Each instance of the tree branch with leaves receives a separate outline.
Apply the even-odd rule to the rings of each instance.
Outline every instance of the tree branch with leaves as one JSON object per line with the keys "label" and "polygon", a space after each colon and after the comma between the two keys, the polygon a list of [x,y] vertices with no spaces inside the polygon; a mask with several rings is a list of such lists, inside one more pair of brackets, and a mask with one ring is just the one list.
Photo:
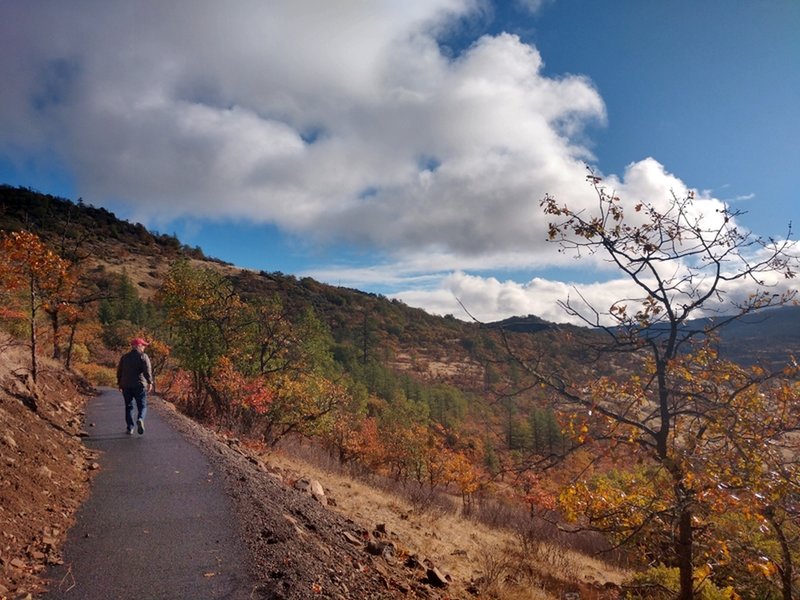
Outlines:
{"label": "tree branch with leaves", "polygon": [[588,179],[597,197],[596,211],[574,210],[548,194],[540,205],[551,219],[547,237],[559,245],[559,251],[581,258],[601,258],[632,285],[630,297],[617,299],[608,307],[597,306],[583,296],[560,302],[566,313],[605,333],[603,353],[628,353],[640,367],[637,372],[579,382],[571,374],[542,369],[532,360],[519,359],[535,382],[551,390],[578,443],[595,445],[599,453],[613,453],[641,463],[647,478],[633,479],[652,491],[633,493],[629,475],[611,480],[577,481],[561,498],[568,511],[583,510],[585,527],[614,531],[624,541],[654,526],[669,543],[666,555],[680,571],[680,600],[693,599],[698,545],[709,532],[707,519],[725,491],[748,483],[737,475],[742,464],[762,464],[766,458],[762,453],[774,437],[785,436],[797,423],[795,413],[773,421],[770,431],[756,426],[768,416],[774,417],[779,399],[763,392],[772,380],[794,372],[795,367],[787,356],[787,371],[770,373],[760,368],[745,369],[720,358],[714,349],[715,333],[741,316],[793,302],[796,292],[783,284],[795,276],[797,260],[789,234],[782,240],[757,238],[736,223],[742,213],[696,199],[693,192],[667,197],[665,202],[626,202],[605,188],[600,177],[591,172]]}

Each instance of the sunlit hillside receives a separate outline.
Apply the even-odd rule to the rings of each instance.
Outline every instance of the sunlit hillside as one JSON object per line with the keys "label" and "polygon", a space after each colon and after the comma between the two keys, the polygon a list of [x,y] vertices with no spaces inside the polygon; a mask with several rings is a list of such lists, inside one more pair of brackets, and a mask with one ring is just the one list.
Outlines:
{"label": "sunlit hillside", "polygon": [[[532,599],[580,592],[582,598],[619,598],[624,585],[631,598],[662,598],[652,588],[676,590],[678,571],[672,506],[663,499],[674,473],[685,469],[697,491],[680,489],[696,507],[693,567],[704,598],[779,598],[780,576],[797,558],[796,490],[784,479],[747,466],[768,457],[758,449],[786,441],[781,419],[769,419],[770,412],[795,413],[796,384],[791,370],[767,370],[800,345],[784,317],[796,322],[795,308],[777,309],[772,319],[744,325],[712,346],[698,344],[658,366],[646,354],[652,338],[608,340],[602,331],[550,323],[531,315],[488,324],[432,315],[388,298],[277,272],[244,270],[207,256],[174,238],[119,220],[109,211],[5,185],[0,188],[2,327],[21,345],[32,345],[32,377],[36,378],[36,356],[46,357],[98,384],[112,385],[116,356],[132,336],[148,337],[160,394],[187,415],[228,435],[243,438],[252,450],[286,469],[312,470],[338,498],[339,510],[386,523],[419,546],[426,542],[412,530],[428,532],[429,551],[486,597]],[[688,403],[695,397],[709,398],[708,415],[674,406],[677,441],[694,440],[680,466],[655,455],[669,452],[652,423],[659,416],[651,397],[658,374],[667,370],[680,383],[675,395]],[[733,449],[722,444],[725,411],[753,414],[732,424],[745,442]],[[759,366],[746,368],[718,357],[738,356],[748,365],[768,356]],[[788,460],[779,466],[791,471],[796,464]]]}

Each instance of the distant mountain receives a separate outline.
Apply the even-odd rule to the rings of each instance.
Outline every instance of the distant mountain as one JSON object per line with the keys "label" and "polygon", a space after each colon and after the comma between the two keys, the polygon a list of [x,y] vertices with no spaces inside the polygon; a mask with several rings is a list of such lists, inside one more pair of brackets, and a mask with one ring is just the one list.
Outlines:
{"label": "distant mountain", "polygon": [[501,329],[521,333],[534,333],[542,331],[558,329],[561,326],[555,323],[549,322],[534,315],[528,315],[523,317],[519,316],[512,317],[499,321],[486,324],[485,327],[492,329]]}
{"label": "distant mountain", "polygon": [[[717,338],[716,347],[721,357],[746,366],[757,364],[773,369],[783,368],[789,361],[793,355],[800,357],[800,306],[790,305],[765,309],[759,312],[742,316],[731,321],[715,330]],[[722,319],[727,317],[693,319],[684,323],[683,329],[687,331],[702,331],[713,326]],[[651,336],[663,335],[667,325],[662,324],[653,327],[650,331]]]}
{"label": "distant mountain", "polygon": [[719,349],[721,356],[742,364],[755,364],[760,363],[773,367],[780,367],[786,364],[791,354],[800,358],[800,306],[785,306],[766,310],[759,313],[745,316],[720,329]]}

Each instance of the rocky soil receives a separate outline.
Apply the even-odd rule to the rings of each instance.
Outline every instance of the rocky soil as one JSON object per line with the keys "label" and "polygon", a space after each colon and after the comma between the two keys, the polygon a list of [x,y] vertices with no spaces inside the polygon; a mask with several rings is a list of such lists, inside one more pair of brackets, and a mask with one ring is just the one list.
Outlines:
{"label": "rocky soil", "polygon": [[409,551],[392,531],[379,524],[369,526],[351,520],[328,507],[328,502],[334,502],[316,481],[295,477],[265,463],[235,440],[219,436],[172,410],[167,418],[206,454],[217,472],[224,475],[228,492],[234,500],[242,532],[251,552],[254,573],[259,583],[259,597],[274,599],[330,598],[335,599],[446,598],[472,598],[464,582],[453,582],[430,561]]}
{"label": "rocky soil", "polygon": [[23,350],[0,338],[0,599],[33,598],[42,587],[39,575],[48,564],[59,562],[59,549],[73,520],[73,515],[88,493],[92,471],[97,468],[96,458],[82,443],[81,421],[85,402],[91,390],[82,381],[53,364],[43,363],[35,385],[26,368],[17,368],[26,363]]}

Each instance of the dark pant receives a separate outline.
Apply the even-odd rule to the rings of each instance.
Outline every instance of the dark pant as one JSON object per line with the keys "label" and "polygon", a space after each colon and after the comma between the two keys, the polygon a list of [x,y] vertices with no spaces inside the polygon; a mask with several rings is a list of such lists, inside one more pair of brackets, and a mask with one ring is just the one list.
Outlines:
{"label": "dark pant", "polygon": [[138,419],[145,419],[147,408],[147,402],[146,389],[144,385],[140,385],[132,388],[122,388],[122,392],[125,403],[125,419],[128,430],[133,430],[136,419],[134,417],[134,400],[138,411]]}

